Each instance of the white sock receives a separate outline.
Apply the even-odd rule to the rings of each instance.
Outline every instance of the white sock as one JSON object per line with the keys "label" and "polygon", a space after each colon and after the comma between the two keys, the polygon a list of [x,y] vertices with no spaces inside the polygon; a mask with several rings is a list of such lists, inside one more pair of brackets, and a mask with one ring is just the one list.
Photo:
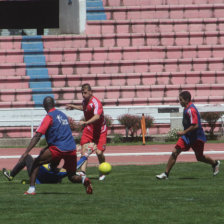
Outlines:
{"label": "white sock", "polygon": [[28,190],[26,191],[29,193],[34,193],[35,191],[35,186],[30,186]]}
{"label": "white sock", "polygon": [[86,177],[87,176],[81,176],[82,178],[82,184],[84,184]]}

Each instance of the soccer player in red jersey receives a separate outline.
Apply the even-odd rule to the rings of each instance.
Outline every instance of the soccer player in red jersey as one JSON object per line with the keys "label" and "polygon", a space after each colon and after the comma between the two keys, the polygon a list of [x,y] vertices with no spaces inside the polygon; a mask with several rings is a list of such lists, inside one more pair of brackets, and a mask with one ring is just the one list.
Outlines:
{"label": "soccer player in red jersey", "polygon": [[192,148],[198,161],[210,164],[213,169],[213,176],[217,175],[219,171],[220,161],[216,161],[211,158],[203,154],[204,149],[204,145],[206,141],[206,137],[203,130],[201,123],[200,115],[196,107],[191,101],[191,95],[189,91],[184,91],[179,94],[179,101],[181,106],[184,107],[183,115],[183,119],[182,123],[183,123],[184,130],[176,133],[180,136],[172,153],[168,161],[165,172],[159,175],[155,175],[157,179],[168,179],[169,174],[176,161],[177,158],[182,151],[187,151]]}
{"label": "soccer player in red jersey", "polygon": [[[105,160],[104,152],[106,148],[107,134],[107,129],[106,122],[104,116],[103,108],[102,104],[99,99],[98,99],[94,96],[93,95],[91,87],[88,83],[84,84],[83,84],[81,88],[83,99],[82,105],[76,105],[70,104],[66,105],[66,109],[71,110],[75,109],[83,111],[85,119],[85,121],[79,121],[80,125],[85,125],[82,135],[80,144],[83,145],[89,142],[93,142],[97,145],[97,149],[96,152],[99,162],[99,164],[106,161]],[[87,163],[84,163],[81,169],[84,174],[86,170]],[[105,175],[100,174],[99,180],[103,180],[105,179]]]}
{"label": "soccer player in red jersey", "polygon": [[59,110],[55,109],[55,105],[53,97],[48,96],[43,99],[43,105],[47,113],[33,138],[31,140],[25,152],[20,159],[21,163],[27,157],[29,153],[35,146],[39,141],[42,135],[45,135],[46,141],[49,147],[46,147],[41,151],[39,155],[34,161],[32,165],[30,179],[30,185],[29,189],[24,193],[27,195],[35,195],[35,184],[36,178],[38,174],[39,169],[42,164],[51,163],[52,167],[56,168],[62,158],[64,161],[64,167],[67,171],[68,177],[71,182],[76,183],[83,183],[86,189],[86,194],[92,194],[92,188],[91,183],[89,179],[85,177],[81,177],[76,175],[76,167],[77,161],[76,148],[76,144],[74,139],[72,133],[67,117],[64,113]]}

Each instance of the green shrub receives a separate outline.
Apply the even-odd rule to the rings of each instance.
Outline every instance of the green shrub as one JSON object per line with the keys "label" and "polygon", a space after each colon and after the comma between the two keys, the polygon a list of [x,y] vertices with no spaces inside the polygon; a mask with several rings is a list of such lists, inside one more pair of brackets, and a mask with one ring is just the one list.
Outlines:
{"label": "green shrub", "polygon": [[[130,132],[130,136],[133,138],[135,136],[137,136],[137,132],[140,128],[141,130],[141,116],[126,114],[125,114],[118,117],[118,120],[120,124],[125,126],[126,132],[126,138]],[[152,127],[153,123],[153,118],[149,116],[145,116],[146,129]]]}
{"label": "green shrub", "polygon": [[153,124],[154,120],[151,116],[147,115],[146,114],[145,119],[146,128],[149,128],[153,126]]}
{"label": "green shrub", "polygon": [[111,139],[111,143],[119,143],[123,142],[123,138],[122,134],[114,134],[113,138]]}
{"label": "green shrub", "polygon": [[119,115],[118,120],[120,124],[125,126],[126,130],[126,137],[128,137],[128,133],[130,133],[130,135],[133,139],[134,135],[137,135],[137,131],[141,128],[141,118],[139,116],[127,114],[125,114],[120,116]]}
{"label": "green shrub", "polygon": [[174,141],[178,140],[179,136],[177,134],[178,131],[180,131],[180,129],[174,129],[176,128],[172,129],[168,132],[167,140],[170,141]]}
{"label": "green shrub", "polygon": [[206,121],[208,125],[210,128],[210,130],[208,132],[211,138],[215,137],[214,136],[214,130],[216,126],[217,121],[222,117],[223,113],[224,112],[201,112],[200,115],[202,120]]}
{"label": "green shrub", "polygon": [[106,115],[104,115],[106,122],[107,127],[110,127],[112,125],[113,121],[111,117],[112,116]]}

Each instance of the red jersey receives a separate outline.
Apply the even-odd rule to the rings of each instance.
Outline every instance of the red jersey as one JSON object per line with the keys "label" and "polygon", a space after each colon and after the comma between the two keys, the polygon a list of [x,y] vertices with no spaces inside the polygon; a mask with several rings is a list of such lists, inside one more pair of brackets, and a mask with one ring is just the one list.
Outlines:
{"label": "red jersey", "polygon": [[83,100],[82,106],[83,104],[83,109],[85,120],[87,121],[93,117],[93,116],[97,114],[100,115],[100,119],[91,124],[88,124],[87,127],[91,132],[95,131],[99,132],[100,131],[101,133],[107,130],[106,123],[104,116],[103,108],[102,104],[99,99],[95,98],[97,97],[92,96],[92,97],[87,104],[85,100]]}

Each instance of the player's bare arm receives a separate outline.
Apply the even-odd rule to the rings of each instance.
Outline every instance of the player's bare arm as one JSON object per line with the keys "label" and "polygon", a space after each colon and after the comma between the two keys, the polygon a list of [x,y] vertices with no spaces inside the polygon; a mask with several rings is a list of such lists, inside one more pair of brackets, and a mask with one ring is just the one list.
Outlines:
{"label": "player's bare arm", "polygon": [[87,121],[80,121],[79,124],[82,125],[86,125],[91,124],[100,119],[100,115],[97,114],[95,115],[90,119]]}
{"label": "player's bare arm", "polygon": [[192,131],[198,128],[198,124],[192,124],[190,127],[183,131],[180,131],[176,133],[180,136],[187,134],[187,133]]}
{"label": "player's bare arm", "polygon": [[65,110],[75,110],[73,109],[78,110],[84,111],[83,110],[83,106],[79,105],[69,104],[67,104],[65,108],[67,109]]}
{"label": "player's bare arm", "polygon": [[39,141],[42,135],[41,133],[37,132],[33,137],[30,142],[25,152],[21,157],[19,161],[22,161],[35,146]]}

